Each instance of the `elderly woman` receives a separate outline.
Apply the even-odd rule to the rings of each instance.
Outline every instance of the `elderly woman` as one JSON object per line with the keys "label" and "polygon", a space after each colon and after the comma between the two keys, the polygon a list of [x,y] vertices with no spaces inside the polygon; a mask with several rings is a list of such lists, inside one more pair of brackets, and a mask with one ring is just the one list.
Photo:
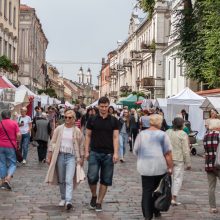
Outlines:
{"label": "elderly woman", "polygon": [[218,211],[216,207],[215,191],[217,178],[219,178],[220,180],[220,170],[218,169],[214,166],[215,162],[217,148],[219,147],[220,135],[220,120],[218,119],[211,119],[209,123],[208,132],[205,134],[203,142],[205,151],[205,170],[207,173],[208,182],[209,188],[208,195],[209,193],[209,198],[210,212],[213,213],[217,213]]}
{"label": "elderly woman", "polygon": [[168,137],[166,133],[160,130],[163,118],[159,114],[150,115],[150,127],[147,129],[140,132],[136,139],[133,152],[138,157],[137,162],[137,169],[140,174],[142,178],[142,210],[145,220],[151,220],[154,214],[155,217],[160,217],[161,215],[159,211],[154,207],[154,199],[152,195],[154,191],[158,186],[161,180],[168,171],[172,175],[173,164],[171,150],[171,145]]}
{"label": "elderly woman", "polygon": [[16,161],[17,163],[16,157],[15,148],[17,148],[17,141],[20,140],[21,136],[17,122],[14,121],[10,119],[11,115],[10,111],[6,110],[1,113],[2,119],[0,123],[0,188],[8,190],[11,190],[11,186],[10,182],[13,175],[16,169]]}
{"label": "elderly woman", "polygon": [[66,209],[69,210],[73,207],[72,205],[73,189],[73,180],[75,172],[76,164],[77,163],[83,164],[84,151],[83,146],[83,136],[79,128],[75,127],[75,120],[76,116],[74,111],[70,109],[65,111],[64,116],[65,120],[65,124],[58,126],[55,130],[51,141],[49,147],[48,157],[47,161],[50,166],[46,177],[45,182],[53,184],[59,184],[60,189],[61,199],[59,206],[66,206]]}
{"label": "elderly woman", "polygon": [[183,131],[184,123],[184,119],[180,117],[176,117],[173,121],[173,128],[166,131],[170,139],[173,148],[172,152],[173,158],[173,165],[174,163],[173,172],[173,176],[172,195],[172,199],[171,204],[174,205],[179,205],[182,203],[177,202],[177,197],[181,188],[183,180],[184,172],[184,167],[186,164],[186,169],[189,170],[191,169],[190,148],[189,149],[188,135]]}

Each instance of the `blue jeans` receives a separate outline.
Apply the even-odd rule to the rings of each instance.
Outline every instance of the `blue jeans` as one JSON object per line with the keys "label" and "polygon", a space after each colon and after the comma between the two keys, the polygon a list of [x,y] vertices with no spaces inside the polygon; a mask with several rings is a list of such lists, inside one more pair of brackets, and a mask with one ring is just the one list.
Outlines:
{"label": "blue jeans", "polygon": [[99,180],[99,171],[100,173],[100,184],[107,186],[111,186],[112,185],[113,171],[114,170],[113,155],[111,154],[100,153],[92,151],[91,150],[88,162],[88,171],[87,175],[89,184],[92,185],[96,185]]}
{"label": "blue jeans", "polygon": [[57,164],[58,178],[61,196],[61,199],[66,201],[72,203],[73,191],[73,180],[75,172],[76,164],[75,156],[71,154],[67,153],[59,153],[57,160]]}
{"label": "blue jeans", "polygon": [[119,136],[119,154],[121,158],[123,158],[125,154],[126,150],[126,146],[128,143],[128,134],[126,133],[120,133]]}
{"label": "blue jeans", "polygon": [[7,176],[12,176],[14,173],[16,169],[16,162],[17,162],[16,158],[15,149],[13,148],[0,147],[0,178],[3,179]]}
{"label": "blue jeans", "polygon": [[25,133],[27,134],[22,134],[22,136],[20,146],[20,150],[22,154],[24,160],[28,159],[27,158],[28,151],[29,147],[30,137],[30,133]]}

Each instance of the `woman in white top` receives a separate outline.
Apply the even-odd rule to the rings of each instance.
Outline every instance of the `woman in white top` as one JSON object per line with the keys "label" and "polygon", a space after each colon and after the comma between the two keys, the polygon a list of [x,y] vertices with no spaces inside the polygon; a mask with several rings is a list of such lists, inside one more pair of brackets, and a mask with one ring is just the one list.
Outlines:
{"label": "woman in white top", "polygon": [[55,130],[51,141],[49,145],[49,149],[47,163],[50,165],[45,182],[53,184],[59,184],[60,189],[61,199],[59,206],[66,206],[66,209],[69,210],[72,208],[73,186],[73,181],[75,173],[76,163],[83,164],[83,156],[84,152],[83,147],[83,136],[79,128],[75,127],[75,121],[76,117],[74,111],[70,109],[66,109],[64,114],[65,124],[58,126]]}

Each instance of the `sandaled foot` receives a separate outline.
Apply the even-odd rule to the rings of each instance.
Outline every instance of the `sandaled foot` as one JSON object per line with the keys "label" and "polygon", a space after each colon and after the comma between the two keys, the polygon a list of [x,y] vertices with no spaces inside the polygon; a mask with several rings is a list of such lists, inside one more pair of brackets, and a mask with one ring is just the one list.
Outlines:
{"label": "sandaled foot", "polygon": [[218,213],[218,212],[217,208],[210,208],[210,213]]}

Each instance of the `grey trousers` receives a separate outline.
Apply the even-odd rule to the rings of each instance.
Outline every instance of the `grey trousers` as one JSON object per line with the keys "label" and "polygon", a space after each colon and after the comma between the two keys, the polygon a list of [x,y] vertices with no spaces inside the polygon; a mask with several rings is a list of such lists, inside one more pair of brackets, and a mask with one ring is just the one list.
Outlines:
{"label": "grey trousers", "polygon": [[220,180],[220,170],[217,170],[213,172],[207,172],[208,183],[209,189],[208,193],[209,195],[209,202],[210,208],[216,208],[216,202],[215,193],[217,178]]}

